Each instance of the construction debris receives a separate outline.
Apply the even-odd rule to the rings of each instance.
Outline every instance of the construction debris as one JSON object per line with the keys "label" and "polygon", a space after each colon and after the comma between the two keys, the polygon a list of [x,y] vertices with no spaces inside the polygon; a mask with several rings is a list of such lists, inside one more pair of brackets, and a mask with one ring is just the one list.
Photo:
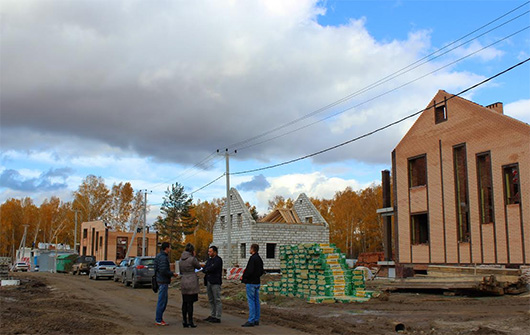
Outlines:
{"label": "construction debris", "polygon": [[280,246],[280,254],[282,277],[280,281],[271,282],[267,285],[263,285],[263,292],[269,294],[283,295],[291,297],[297,297],[305,299],[310,303],[361,302],[369,300],[374,292],[365,290],[365,283],[362,271],[349,269],[346,263],[346,258],[334,244],[322,244],[304,243],[304,244],[285,246]]}
{"label": "construction debris", "polygon": [[527,283],[522,275],[522,270],[491,267],[474,267],[452,266],[430,265],[427,268],[427,275],[417,275],[413,277],[386,282],[382,282],[379,286],[380,289],[387,290],[440,290],[474,292],[491,295],[518,294],[523,293],[527,291]]}

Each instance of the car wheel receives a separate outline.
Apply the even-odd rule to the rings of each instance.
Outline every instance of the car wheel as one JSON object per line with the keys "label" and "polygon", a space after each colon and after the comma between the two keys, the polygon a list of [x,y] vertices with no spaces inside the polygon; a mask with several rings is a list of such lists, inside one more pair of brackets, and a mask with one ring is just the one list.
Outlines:
{"label": "car wheel", "polygon": [[125,276],[123,273],[121,277],[121,281],[124,285],[126,283]]}
{"label": "car wheel", "polygon": [[118,281],[118,277],[117,277],[116,273],[114,273],[113,278],[112,278],[114,282],[117,282]]}
{"label": "car wheel", "polygon": [[132,282],[132,287],[134,288],[138,288],[139,286],[139,284],[134,276],[133,275]]}
{"label": "car wheel", "polygon": [[94,279],[97,280],[98,280],[99,277],[98,276],[96,272],[94,275]]}

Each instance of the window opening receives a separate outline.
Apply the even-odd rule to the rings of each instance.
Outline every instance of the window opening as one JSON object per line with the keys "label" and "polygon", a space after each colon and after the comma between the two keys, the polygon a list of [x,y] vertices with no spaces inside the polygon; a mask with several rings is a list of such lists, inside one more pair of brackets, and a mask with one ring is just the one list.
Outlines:
{"label": "window opening", "polygon": [[274,243],[267,243],[266,246],[266,257],[267,259],[271,259],[275,258],[275,254],[276,244]]}
{"label": "window opening", "polygon": [[240,246],[240,258],[246,258],[246,243],[241,243]]}
{"label": "window opening", "polygon": [[124,259],[126,255],[127,246],[128,242],[128,238],[126,237],[117,237],[116,252],[116,259]]}
{"label": "window opening", "polygon": [[417,214],[411,215],[411,242],[413,245],[422,244],[427,244],[429,241],[429,233],[428,214],[425,213],[421,214]]}
{"label": "window opening", "polygon": [[505,193],[505,205],[516,204],[520,204],[520,192],[519,175],[519,171],[518,164],[512,164],[507,166],[503,166],[504,191]]}
{"label": "window opening", "polygon": [[460,145],[453,148],[454,169],[455,177],[455,196],[457,212],[458,236],[458,240],[461,242],[468,242],[470,239],[469,207],[468,200],[468,188],[467,169],[466,150],[465,145]]}
{"label": "window opening", "polygon": [[485,153],[477,155],[477,167],[478,189],[479,200],[480,216],[481,224],[491,223],[494,221],[493,204],[493,193],[492,184],[493,186],[491,171],[491,157],[489,153]]}
{"label": "window opening", "polygon": [[426,156],[424,155],[416,158],[409,159],[409,188],[426,185]]}

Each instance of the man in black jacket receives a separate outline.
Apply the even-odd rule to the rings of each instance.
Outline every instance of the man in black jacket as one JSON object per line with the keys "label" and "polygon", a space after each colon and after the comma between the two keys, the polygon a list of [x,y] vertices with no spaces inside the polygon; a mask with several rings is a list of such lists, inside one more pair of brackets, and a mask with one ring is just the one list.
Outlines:
{"label": "man in black jacket", "polygon": [[249,317],[247,322],[241,326],[246,327],[259,326],[260,310],[259,290],[260,288],[260,277],[264,274],[263,262],[258,253],[259,249],[259,245],[253,243],[250,248],[251,256],[243,273],[242,282],[246,284],[247,299],[249,307]]}
{"label": "man in black jacket", "polygon": [[156,313],[155,324],[159,326],[167,326],[168,324],[163,319],[163,314],[167,306],[168,298],[168,287],[172,277],[176,277],[178,275],[170,271],[170,267],[168,255],[171,250],[171,248],[168,242],[163,242],[161,246],[161,252],[156,256],[155,261],[155,268],[156,278],[159,285],[157,306]]}
{"label": "man in black jacket", "polygon": [[205,274],[204,282],[207,287],[207,293],[211,311],[211,315],[204,320],[213,323],[220,323],[222,310],[221,293],[222,275],[223,263],[222,258],[218,256],[218,248],[212,245],[208,250],[208,254],[209,258],[206,263],[203,270]]}

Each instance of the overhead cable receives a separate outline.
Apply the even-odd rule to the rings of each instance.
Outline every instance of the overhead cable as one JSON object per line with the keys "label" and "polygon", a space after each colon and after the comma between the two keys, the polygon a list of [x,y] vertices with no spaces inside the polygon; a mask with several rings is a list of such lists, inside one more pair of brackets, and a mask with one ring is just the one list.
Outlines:
{"label": "overhead cable", "polygon": [[412,80],[405,83],[392,89],[375,96],[356,105],[346,108],[338,112],[321,119],[284,133],[275,136],[253,144],[238,148],[237,150],[242,150],[262,144],[293,133],[329,119],[344,113],[345,112],[350,110],[361,106],[374,100],[389,94],[406,86],[435,73],[443,69],[455,64],[476,54],[515,35],[520,33],[530,28],[530,26],[526,26],[526,27],[501,39],[494,42],[484,47],[458,59],[447,64],[439,68]]}
{"label": "overhead cable", "polygon": [[[291,121],[265,132],[245,140],[233,144],[227,147],[236,147],[251,142],[292,125],[308,118],[338,105],[354,97],[378,86],[406,73],[407,73],[418,67],[470,42],[519,18],[529,13],[529,10],[491,29],[444,52],[434,57],[430,58],[432,56],[464,39],[465,38],[503,18],[524,6],[530,3],[530,1],[528,1],[523,4],[502,15],[482,26],[439,49],[420,59],[378,80],[351,94],[301,117]],[[240,150],[254,145],[239,147]],[[259,144],[264,143],[262,140]]]}
{"label": "overhead cable", "polygon": [[[359,140],[391,127],[417,115],[431,108],[436,107],[433,105],[425,108],[379,128],[349,140],[316,152],[294,159],[265,167],[230,173],[230,175],[238,175],[256,172],[274,168],[286,165],[312,157],[336,149],[345,145]],[[503,74],[508,72],[529,61],[530,61],[530,58],[529,58],[516,64],[462,91],[449,97],[446,101],[450,100],[486,83]]]}

